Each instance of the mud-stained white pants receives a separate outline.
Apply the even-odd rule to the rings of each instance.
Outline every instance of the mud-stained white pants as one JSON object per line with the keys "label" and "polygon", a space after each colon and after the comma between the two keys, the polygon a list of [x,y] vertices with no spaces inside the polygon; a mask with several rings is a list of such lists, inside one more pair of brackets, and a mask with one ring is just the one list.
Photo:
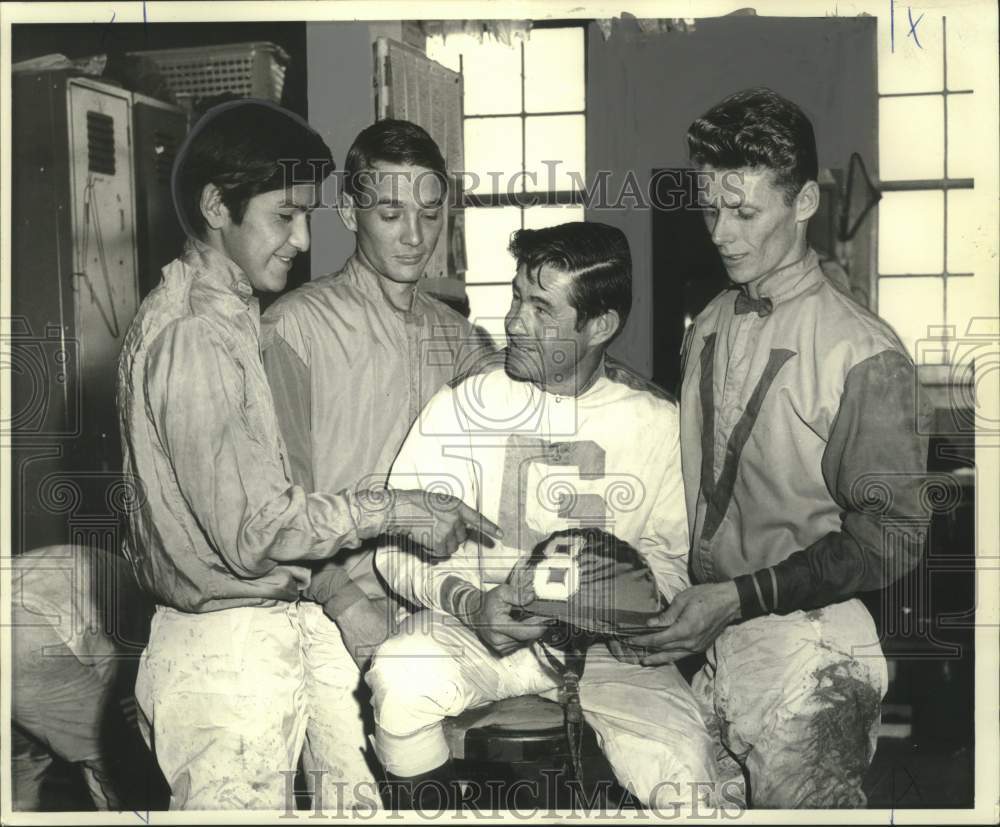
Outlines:
{"label": "mud-stained white pants", "polygon": [[[550,672],[543,668],[531,647],[504,657],[495,656],[472,632],[452,618],[425,610],[409,617],[401,625],[399,633],[381,646],[366,679],[372,689],[376,723],[376,751],[389,773],[410,777],[437,767],[449,756],[442,725],[443,719],[500,699],[535,694],[556,700],[559,689]],[[690,805],[693,797],[704,803],[715,780],[712,742],[692,691],[675,666],[646,668],[618,662],[601,643],[590,649],[580,687],[581,707],[620,783],[644,803],[658,807]]]}
{"label": "mud-stained white pants", "polygon": [[336,625],[324,615],[320,606],[306,602],[269,608],[249,607],[192,615],[159,606],[153,620],[150,639],[141,661],[136,688],[137,701],[151,728],[148,739],[171,790],[171,809],[214,810],[286,810],[294,805],[289,796],[300,753],[311,787],[316,779],[309,771],[321,771],[324,813],[337,816],[341,805],[348,816],[355,805],[369,812],[380,806],[375,779],[365,759],[366,740],[356,691],[360,682],[358,668],[348,654]]}
{"label": "mud-stained white pants", "polygon": [[749,805],[755,808],[853,808],[867,805],[861,784],[874,756],[880,721],[880,703],[888,687],[888,672],[873,620],[860,600],[851,600],[815,611],[765,616],[727,628],[707,653],[708,664],[694,677],[693,686],[716,744],[717,770],[722,784],[746,771],[749,781]]}

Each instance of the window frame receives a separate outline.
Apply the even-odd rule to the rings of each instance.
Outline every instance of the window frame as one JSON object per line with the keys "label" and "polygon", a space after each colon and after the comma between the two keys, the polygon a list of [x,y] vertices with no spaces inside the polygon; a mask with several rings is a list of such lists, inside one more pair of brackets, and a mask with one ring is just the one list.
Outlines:
{"label": "window frame", "polygon": [[[875,311],[881,315],[881,283],[886,279],[939,278],[942,282],[942,304],[939,324],[929,326],[928,335],[943,340],[943,344],[962,336],[949,321],[948,310],[948,279],[971,278],[976,274],[969,272],[952,272],[948,266],[948,195],[950,191],[970,190],[975,188],[975,178],[949,178],[949,97],[975,94],[973,89],[948,89],[948,62],[947,15],[941,15],[942,31],[942,89],[919,91],[878,93],[878,103],[885,99],[924,97],[941,97],[943,109],[943,165],[944,177],[937,179],[912,179],[880,180],[879,188],[882,193],[911,192],[941,192],[943,203],[942,227],[943,241],[942,271],[932,273],[926,272],[882,273],[876,257],[873,290],[875,298]],[[940,352],[944,354],[949,353],[949,349],[945,346]],[[913,356],[915,361],[920,355],[914,351]]]}
{"label": "window frame", "polygon": [[[520,168],[511,173],[521,172],[520,191],[513,194],[506,192],[482,194],[462,191],[461,203],[468,219],[470,209],[518,208],[521,228],[525,228],[525,210],[541,206],[586,206],[586,188],[587,58],[590,19],[555,19],[542,21],[533,21],[531,30],[580,29],[583,39],[582,82],[584,95],[582,109],[526,112],[525,42],[517,43],[520,53],[520,111],[507,113],[466,115],[463,95],[462,117],[463,137],[467,122],[516,117],[520,119],[521,137],[521,151]],[[585,187],[581,190],[546,190],[528,191],[525,174],[528,155],[528,119],[567,116],[582,116],[584,124],[584,168],[582,172]],[[471,302],[472,292],[479,288],[509,287],[511,280],[465,282],[465,291]],[[464,76],[465,55],[459,55],[459,72]]]}

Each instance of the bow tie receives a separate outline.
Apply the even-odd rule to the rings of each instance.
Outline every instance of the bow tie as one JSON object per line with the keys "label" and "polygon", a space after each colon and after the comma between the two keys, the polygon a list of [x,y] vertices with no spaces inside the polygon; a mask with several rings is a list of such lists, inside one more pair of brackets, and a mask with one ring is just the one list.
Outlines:
{"label": "bow tie", "polygon": [[737,292],[735,304],[735,315],[742,315],[751,312],[755,312],[760,317],[765,317],[771,314],[773,307],[771,299],[765,297],[757,299],[751,297],[741,290]]}

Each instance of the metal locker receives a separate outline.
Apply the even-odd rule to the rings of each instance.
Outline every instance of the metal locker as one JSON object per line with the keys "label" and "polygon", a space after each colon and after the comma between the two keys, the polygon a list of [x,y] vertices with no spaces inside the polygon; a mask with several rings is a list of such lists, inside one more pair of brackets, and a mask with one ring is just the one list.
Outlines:
{"label": "metal locker", "polygon": [[121,472],[121,452],[115,396],[117,359],[125,332],[137,309],[134,185],[131,146],[131,92],[61,71],[13,76],[11,334],[0,346],[11,380],[11,418],[1,424],[0,439],[11,444],[12,544],[15,552],[50,543],[83,542],[107,548],[117,547],[120,512],[129,502]]}
{"label": "metal locker", "polygon": [[84,409],[90,412],[101,439],[107,439],[107,431],[103,426],[107,408],[105,401],[114,397],[116,382],[115,367],[125,331],[137,311],[136,242],[130,116],[130,95],[114,88],[98,87],[75,79],[68,84],[70,159],[70,195],[73,245],[72,278],[75,294],[76,323],[81,345],[81,369]]}

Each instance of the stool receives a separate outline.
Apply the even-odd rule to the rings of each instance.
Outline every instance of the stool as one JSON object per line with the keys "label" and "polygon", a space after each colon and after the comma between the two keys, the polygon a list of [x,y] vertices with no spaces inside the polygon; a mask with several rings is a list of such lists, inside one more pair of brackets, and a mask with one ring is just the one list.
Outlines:
{"label": "stool", "polygon": [[[498,701],[445,720],[444,729],[459,779],[467,784],[465,804],[482,810],[504,810],[571,809],[574,805],[573,767],[561,704],[537,696],[524,696]],[[597,743],[593,731],[584,723],[581,749],[586,799],[592,801],[594,785],[601,784],[612,802],[620,802],[626,794],[615,782],[613,773]]]}

